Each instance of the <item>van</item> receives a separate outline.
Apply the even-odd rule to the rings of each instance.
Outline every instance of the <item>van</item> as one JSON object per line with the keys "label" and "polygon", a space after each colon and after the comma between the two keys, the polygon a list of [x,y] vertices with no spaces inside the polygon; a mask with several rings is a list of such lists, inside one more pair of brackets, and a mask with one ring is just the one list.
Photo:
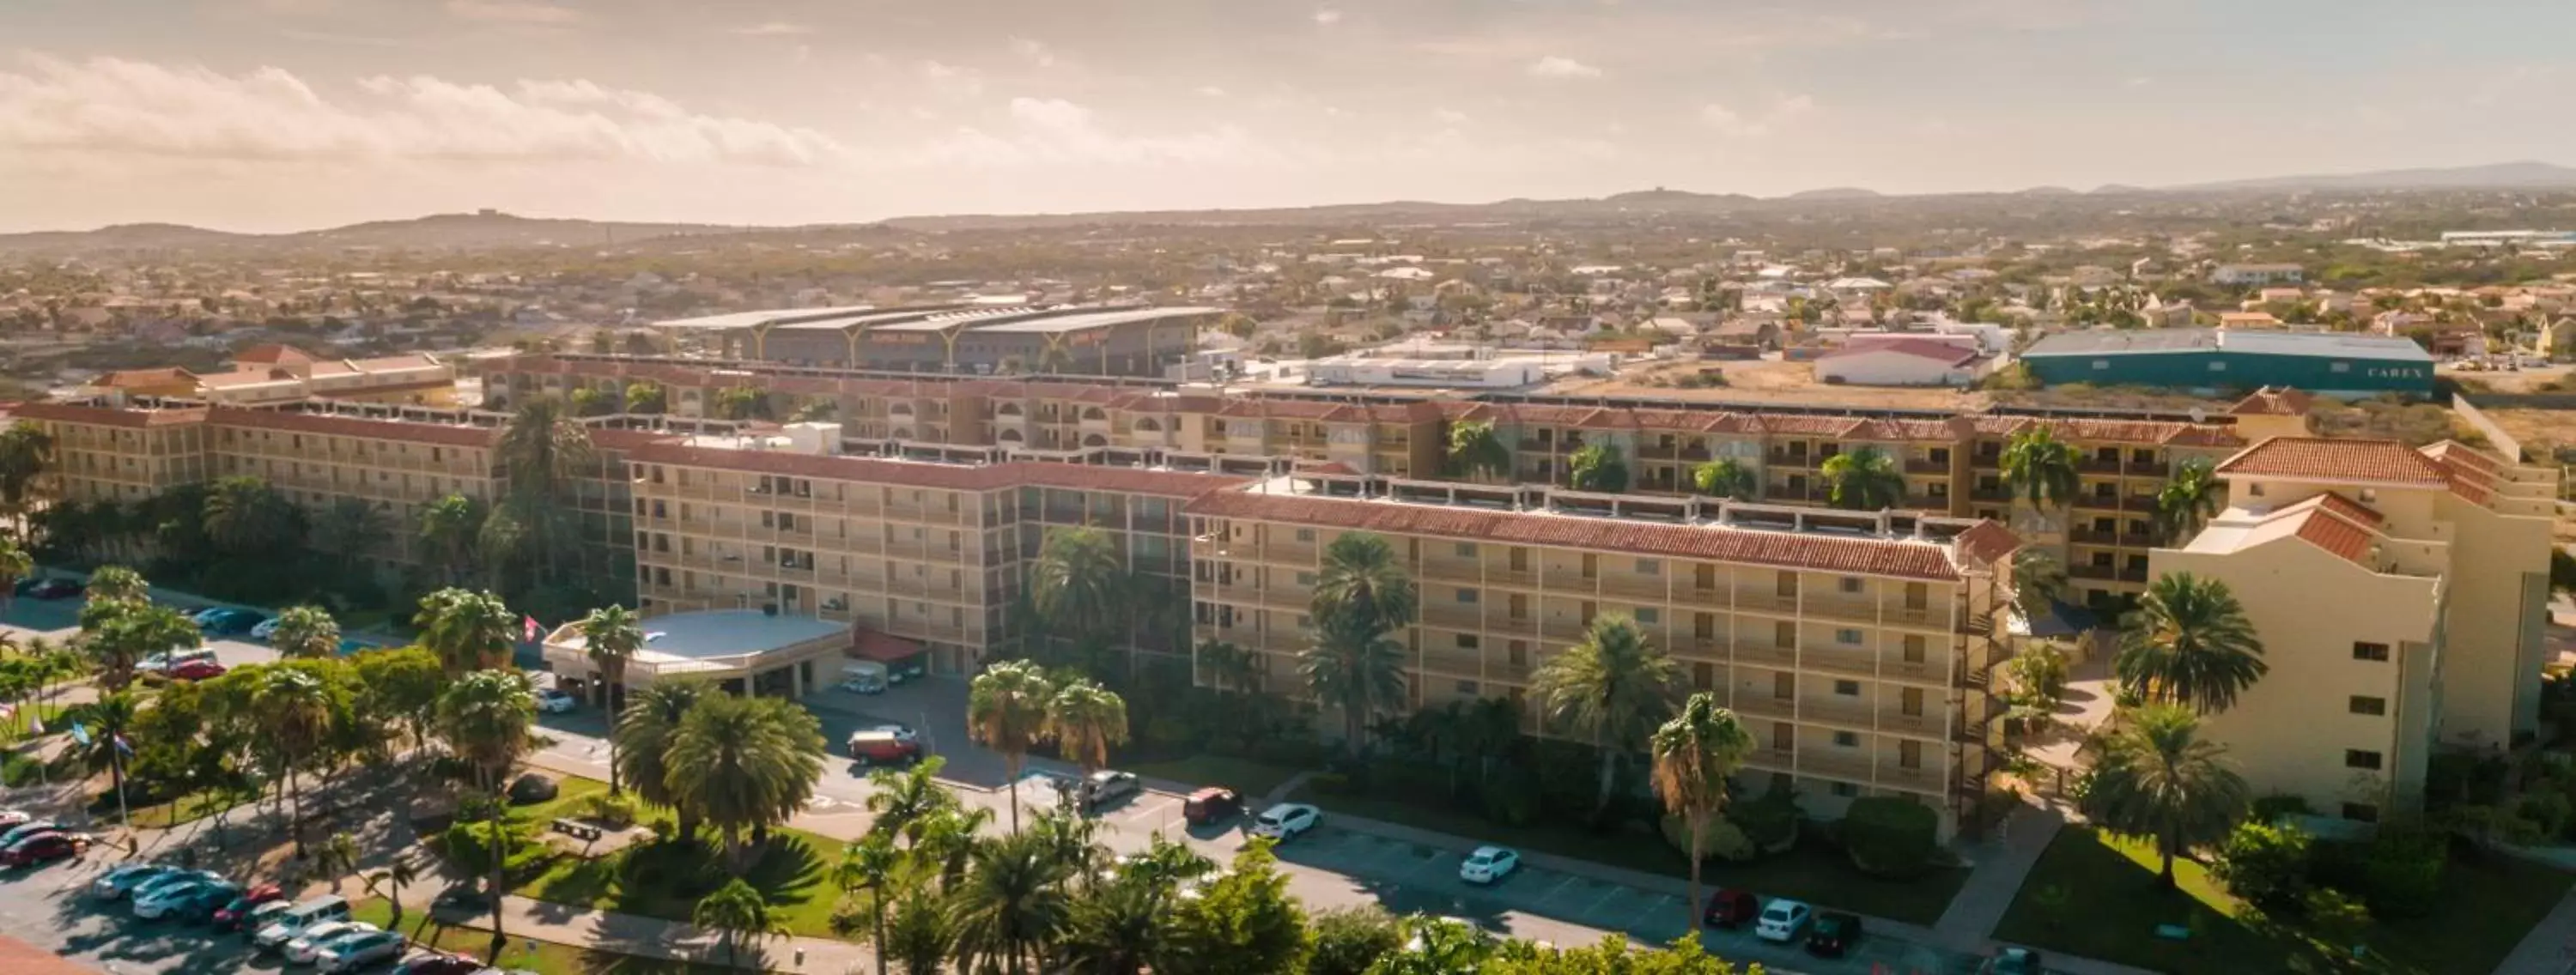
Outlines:
{"label": "van", "polygon": [[262,951],[276,951],[299,935],[304,929],[323,922],[349,920],[350,906],[346,899],[337,895],[323,895],[303,902],[279,914],[255,934],[254,943]]}
{"label": "van", "polygon": [[842,672],[841,689],[862,694],[882,693],[889,685],[889,671],[885,664],[869,661],[847,663]]}

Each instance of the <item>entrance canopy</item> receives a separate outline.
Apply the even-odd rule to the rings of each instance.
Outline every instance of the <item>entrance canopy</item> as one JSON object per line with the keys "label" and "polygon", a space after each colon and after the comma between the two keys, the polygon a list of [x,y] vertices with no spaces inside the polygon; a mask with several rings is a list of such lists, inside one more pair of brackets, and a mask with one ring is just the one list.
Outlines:
{"label": "entrance canopy", "polygon": [[861,659],[890,664],[906,660],[921,654],[924,650],[918,643],[878,631],[862,630],[856,632],[850,651],[851,656]]}

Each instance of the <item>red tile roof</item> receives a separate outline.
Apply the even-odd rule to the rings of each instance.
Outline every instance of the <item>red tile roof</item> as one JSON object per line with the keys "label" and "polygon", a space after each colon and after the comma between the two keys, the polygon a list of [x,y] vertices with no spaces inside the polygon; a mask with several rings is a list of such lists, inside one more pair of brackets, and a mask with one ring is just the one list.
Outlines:
{"label": "red tile roof", "polygon": [[628,463],[656,463],[677,466],[960,491],[994,491],[1030,486],[1188,498],[1221,488],[1248,483],[1246,478],[1193,472],[1024,461],[984,465],[974,465],[697,446],[674,441],[649,443],[628,450]]}
{"label": "red tile roof", "polygon": [[1251,519],[1401,535],[1424,535],[1507,544],[1537,545],[1675,557],[1830,572],[1947,581],[1961,577],[1946,545],[1929,542],[1840,536],[1700,525],[1683,525],[1305,496],[1219,490],[1196,498],[1183,509],[1192,516]]}
{"label": "red tile roof", "polygon": [[174,384],[193,385],[197,379],[195,375],[183,369],[172,367],[150,369],[124,370],[109,373],[95,381],[92,385],[108,388],[125,388]]}
{"label": "red tile roof", "polygon": [[1828,361],[1874,353],[1884,352],[1940,362],[1949,365],[1958,365],[1978,358],[1979,353],[1972,347],[1922,338],[1897,338],[1849,345],[1818,357],[1817,361]]}
{"label": "red tile roof", "polygon": [[153,410],[109,407],[72,403],[26,402],[16,407],[12,416],[19,419],[33,419],[128,428],[141,428],[203,422],[209,411],[201,407]]}
{"label": "red tile roof", "polygon": [[2223,476],[2273,477],[2336,483],[2369,483],[2445,487],[2450,481],[2442,467],[2429,458],[2397,441],[2343,440],[2312,437],[2274,437],[2234,455],[2217,465],[2214,472]]}
{"label": "red tile roof", "polygon": [[2356,564],[2362,564],[2378,534],[2320,509],[2297,517],[2301,520],[2295,530],[2296,537]]}
{"label": "red tile roof", "polygon": [[259,409],[216,407],[209,411],[208,420],[215,426],[373,439],[463,447],[491,447],[501,434],[494,428]]}
{"label": "red tile roof", "polygon": [[2023,540],[2003,524],[1992,521],[1982,521],[1954,538],[1962,558],[1972,562],[1991,565],[2006,559],[2023,546]]}
{"label": "red tile roof", "polygon": [[2231,415],[2305,415],[2313,405],[2313,398],[2306,393],[2287,387],[2267,387],[2258,390],[2234,404],[2229,411]]}
{"label": "red tile roof", "polygon": [[280,344],[265,344],[251,347],[235,354],[234,361],[238,364],[253,364],[269,366],[293,363],[314,363],[314,358],[292,347]]}

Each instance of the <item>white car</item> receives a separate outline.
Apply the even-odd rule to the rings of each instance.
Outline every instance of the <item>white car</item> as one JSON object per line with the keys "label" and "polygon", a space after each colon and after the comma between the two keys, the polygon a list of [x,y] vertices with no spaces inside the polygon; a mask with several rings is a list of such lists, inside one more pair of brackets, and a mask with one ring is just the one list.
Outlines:
{"label": "white car", "polygon": [[1520,857],[1515,850],[1489,845],[1480,847],[1467,856],[1460,866],[1460,878],[1468,883],[1485,884],[1501,880],[1517,869]]}
{"label": "white car", "polygon": [[33,815],[17,808],[0,809],[0,828],[13,828],[33,820]]}
{"label": "white car", "polygon": [[1312,805],[1296,803],[1286,803],[1268,808],[1258,816],[1249,831],[1252,835],[1269,838],[1283,842],[1313,828],[1320,821],[1320,811]]}
{"label": "white car", "polygon": [[405,951],[406,941],[400,934],[386,930],[344,934],[321,947],[314,960],[320,971],[326,973],[340,973],[353,972],[378,963],[392,961]]}
{"label": "white car", "polygon": [[134,899],[131,910],[137,919],[152,920],[161,918],[185,902],[193,899],[200,889],[221,881],[202,877],[195,878],[161,885]]}
{"label": "white car", "polygon": [[541,712],[552,714],[564,714],[573,712],[578,707],[578,698],[571,693],[558,688],[549,688],[536,691],[536,705]]}
{"label": "white car", "polygon": [[381,930],[372,924],[352,921],[328,921],[308,927],[285,945],[285,957],[289,964],[312,964],[321,951],[337,939],[352,935]]}
{"label": "white car", "polygon": [[255,625],[249,632],[249,636],[254,639],[265,642],[273,638],[278,628],[281,617],[271,617]]}
{"label": "white car", "polygon": [[1786,943],[1796,939],[1813,918],[1813,909],[1807,903],[1785,899],[1776,899],[1767,903],[1758,917],[1755,933],[1762,940],[1780,943]]}

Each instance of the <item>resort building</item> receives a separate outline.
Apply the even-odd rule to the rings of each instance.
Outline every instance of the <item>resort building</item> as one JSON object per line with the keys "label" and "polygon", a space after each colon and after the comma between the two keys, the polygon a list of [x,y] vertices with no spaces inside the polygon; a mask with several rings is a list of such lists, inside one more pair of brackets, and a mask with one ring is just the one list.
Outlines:
{"label": "resort building", "polygon": [[284,345],[263,345],[240,351],[230,371],[196,374],[177,367],[109,372],[79,390],[83,396],[188,398],[221,405],[276,405],[314,399],[451,407],[456,401],[455,367],[428,353],[364,359],[322,359]]}
{"label": "resort building", "polygon": [[[852,641],[848,624],[754,609],[667,613],[644,621],[645,644],[626,661],[622,682],[631,690],[662,680],[682,678],[704,680],[731,693],[800,697],[837,679]],[[603,685],[598,665],[590,658],[587,638],[578,622],[561,625],[542,639],[542,655],[549,669],[596,699]]]}
{"label": "resort building", "polygon": [[747,312],[656,322],[658,330],[708,339],[727,356],[756,361],[903,372],[985,375],[1000,373],[1052,373],[1093,376],[1161,377],[1196,349],[1198,329],[1215,324],[1223,309],[1126,305],[1017,305],[945,304],[892,308],[856,307]]}

